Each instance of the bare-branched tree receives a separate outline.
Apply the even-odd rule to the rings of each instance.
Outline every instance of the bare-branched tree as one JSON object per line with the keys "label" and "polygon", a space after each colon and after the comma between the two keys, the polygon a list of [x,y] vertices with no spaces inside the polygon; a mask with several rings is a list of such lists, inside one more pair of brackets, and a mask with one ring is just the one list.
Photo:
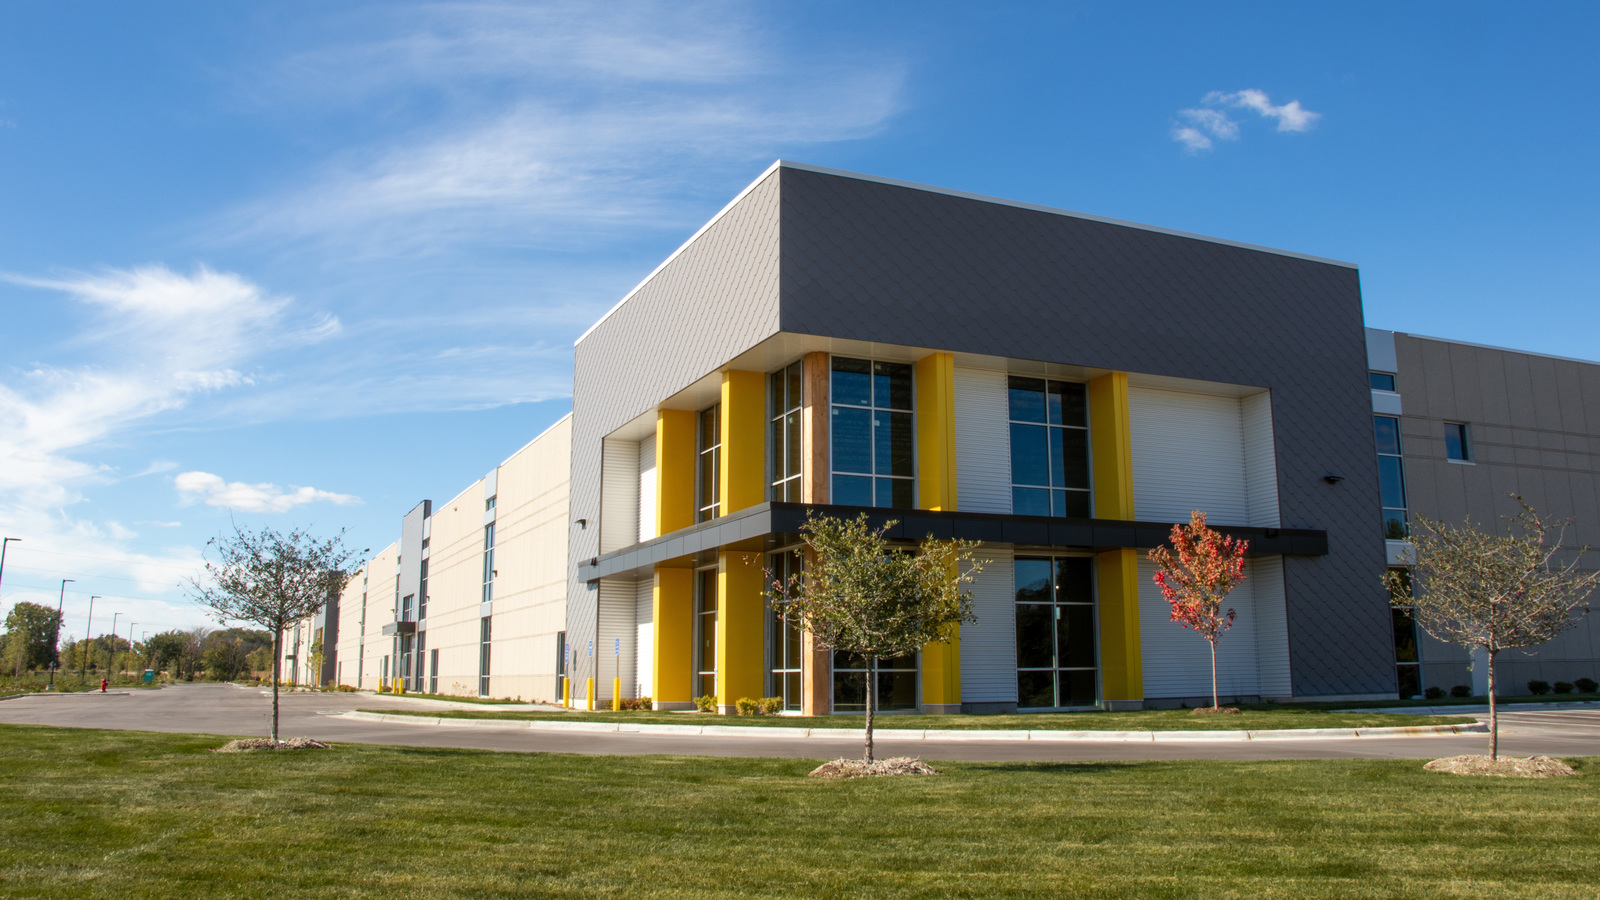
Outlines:
{"label": "bare-branched tree", "polygon": [[855,655],[866,660],[865,762],[874,761],[873,729],[877,695],[877,661],[911,655],[936,642],[948,642],[962,622],[973,621],[970,590],[964,588],[987,562],[972,557],[979,544],[969,541],[927,539],[913,550],[890,547],[885,534],[895,521],[873,530],[864,513],[852,520],[812,514],[800,530],[810,554],[803,571],[782,578],[767,569],[767,598],[783,621],[810,632],[817,648]]}
{"label": "bare-branched tree", "polygon": [[190,579],[190,595],[224,625],[243,621],[261,628],[273,635],[272,678],[272,740],[279,740],[279,675],[282,635],[288,626],[315,613],[341,589],[346,577],[345,570],[359,554],[342,546],[343,530],[329,539],[319,539],[297,528],[285,534],[267,527],[255,532],[235,526],[233,535],[211,539],[207,546],[218,559],[206,561],[204,578]]}
{"label": "bare-branched tree", "polygon": [[1520,497],[1513,495],[1524,511],[1507,519],[1506,534],[1481,532],[1470,524],[1455,526],[1417,516],[1421,529],[1413,529],[1414,569],[1390,571],[1386,576],[1393,605],[1413,608],[1416,623],[1434,639],[1486,652],[1491,759],[1498,759],[1498,726],[1495,696],[1495,663],[1501,651],[1542,645],[1576,624],[1588,610],[1584,603],[1600,583],[1600,571],[1583,571],[1578,567],[1589,547],[1563,548],[1562,540],[1572,520],[1546,521]]}

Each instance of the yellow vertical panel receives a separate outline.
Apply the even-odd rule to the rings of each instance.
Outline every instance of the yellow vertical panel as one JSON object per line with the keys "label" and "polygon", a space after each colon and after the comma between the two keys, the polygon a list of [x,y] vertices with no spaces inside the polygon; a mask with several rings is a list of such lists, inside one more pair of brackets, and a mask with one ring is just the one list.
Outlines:
{"label": "yellow vertical panel", "polygon": [[656,444],[657,536],[694,525],[695,519],[696,413],[686,410],[659,410],[657,419]]}
{"label": "yellow vertical panel", "polygon": [[[692,705],[693,625],[693,570],[685,568],[658,567],[655,571],[653,593],[652,666],[653,699],[659,708],[687,708]],[[678,704],[676,707],[661,704]]]}
{"label": "yellow vertical panel", "polygon": [[764,582],[760,553],[724,551],[719,553],[717,630],[716,645],[717,701],[721,712],[732,712],[738,698],[760,698],[764,692],[765,625]]}
{"label": "yellow vertical panel", "polygon": [[1101,649],[1102,699],[1110,706],[1137,707],[1143,699],[1142,668],[1142,650],[1140,636],[1137,559],[1137,551],[1130,547],[1098,553],[1096,558]]}
{"label": "yellow vertical panel", "polygon": [[918,499],[919,509],[953,511],[957,509],[957,490],[953,355],[949,353],[934,353],[915,363]]}
{"label": "yellow vertical panel", "polygon": [[1095,518],[1130,520],[1135,519],[1127,373],[1113,372],[1094,379],[1087,384],[1091,431]]}
{"label": "yellow vertical panel", "polygon": [[766,375],[760,372],[728,371],[723,373],[721,409],[721,438],[720,513],[724,515],[764,502],[766,498],[765,438],[767,421],[766,402]]}

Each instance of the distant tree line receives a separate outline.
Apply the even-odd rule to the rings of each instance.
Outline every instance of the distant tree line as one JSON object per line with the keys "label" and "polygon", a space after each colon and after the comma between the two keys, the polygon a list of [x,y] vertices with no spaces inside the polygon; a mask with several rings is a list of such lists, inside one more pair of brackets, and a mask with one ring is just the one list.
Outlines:
{"label": "distant tree line", "polygon": [[[60,631],[62,623],[55,609],[28,602],[18,602],[6,617],[4,634],[0,636],[0,674],[14,676],[47,670],[53,661],[61,671],[104,676],[106,672],[138,674],[147,668],[166,673],[176,679],[225,681],[272,669],[272,637],[267,631],[244,628],[173,630],[159,632],[138,643],[121,636],[106,635],[76,640]],[[59,634],[59,653],[53,643]]]}

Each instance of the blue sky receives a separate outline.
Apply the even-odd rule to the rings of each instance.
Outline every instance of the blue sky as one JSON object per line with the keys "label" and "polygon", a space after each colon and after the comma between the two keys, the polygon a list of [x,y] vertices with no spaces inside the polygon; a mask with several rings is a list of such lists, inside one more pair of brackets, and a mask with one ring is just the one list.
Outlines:
{"label": "blue sky", "polygon": [[1600,20],[1594,4],[968,3],[563,4],[207,3],[128,4],[11,0],[0,11],[0,534],[23,538],[7,552],[0,607],[22,599],[54,603],[66,577],[67,631],[81,636],[90,593],[100,634],[116,611],[139,631],[208,624],[177,584],[196,570],[205,541],[235,523],[348,531],[352,546],[378,549],[396,537],[400,515],[422,498],[448,499],[568,410],[572,340],[767,165],[781,157],[1360,262],[1369,325],[1594,360],[1599,236],[1600,59],[1591,48]]}

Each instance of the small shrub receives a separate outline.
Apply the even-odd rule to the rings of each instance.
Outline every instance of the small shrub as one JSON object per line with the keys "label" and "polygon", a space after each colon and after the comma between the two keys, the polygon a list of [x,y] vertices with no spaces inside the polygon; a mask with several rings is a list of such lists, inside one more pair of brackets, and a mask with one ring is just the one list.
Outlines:
{"label": "small shrub", "polygon": [[765,697],[759,699],[759,713],[766,715],[774,715],[780,712],[783,707],[783,699],[780,697]]}
{"label": "small shrub", "polygon": [[1456,685],[1451,688],[1450,695],[1456,698],[1468,698],[1472,696],[1472,688],[1468,685]]}
{"label": "small shrub", "polygon": [[653,710],[653,701],[651,697],[647,696],[641,696],[636,701],[638,710],[645,711],[649,711]]}
{"label": "small shrub", "polygon": [[714,712],[716,705],[716,696],[708,694],[693,698],[695,705],[698,711],[703,712]]}
{"label": "small shrub", "polygon": [[1550,692],[1551,687],[1548,682],[1541,680],[1531,680],[1527,682],[1527,688],[1529,692],[1535,695],[1543,695]]}
{"label": "small shrub", "polygon": [[740,697],[735,703],[737,714],[741,716],[753,716],[758,714],[760,710],[760,705],[758,701],[754,699],[746,697]]}
{"label": "small shrub", "polygon": [[1443,689],[1437,686],[1430,686],[1425,690],[1424,695],[1426,699],[1434,700],[1444,698],[1446,693]]}
{"label": "small shrub", "polygon": [[647,697],[640,697],[638,698],[623,698],[621,702],[621,708],[626,711],[650,711],[653,707],[651,698]]}
{"label": "small shrub", "polygon": [[1600,684],[1593,679],[1584,677],[1575,680],[1574,685],[1579,692],[1586,693],[1596,693],[1600,688]]}
{"label": "small shrub", "polygon": [[1559,681],[1553,684],[1553,690],[1555,694],[1569,694],[1573,692],[1575,685],[1571,683]]}
{"label": "small shrub", "polygon": [[391,693],[391,689],[389,685],[385,684],[380,686],[379,691],[382,694]]}

